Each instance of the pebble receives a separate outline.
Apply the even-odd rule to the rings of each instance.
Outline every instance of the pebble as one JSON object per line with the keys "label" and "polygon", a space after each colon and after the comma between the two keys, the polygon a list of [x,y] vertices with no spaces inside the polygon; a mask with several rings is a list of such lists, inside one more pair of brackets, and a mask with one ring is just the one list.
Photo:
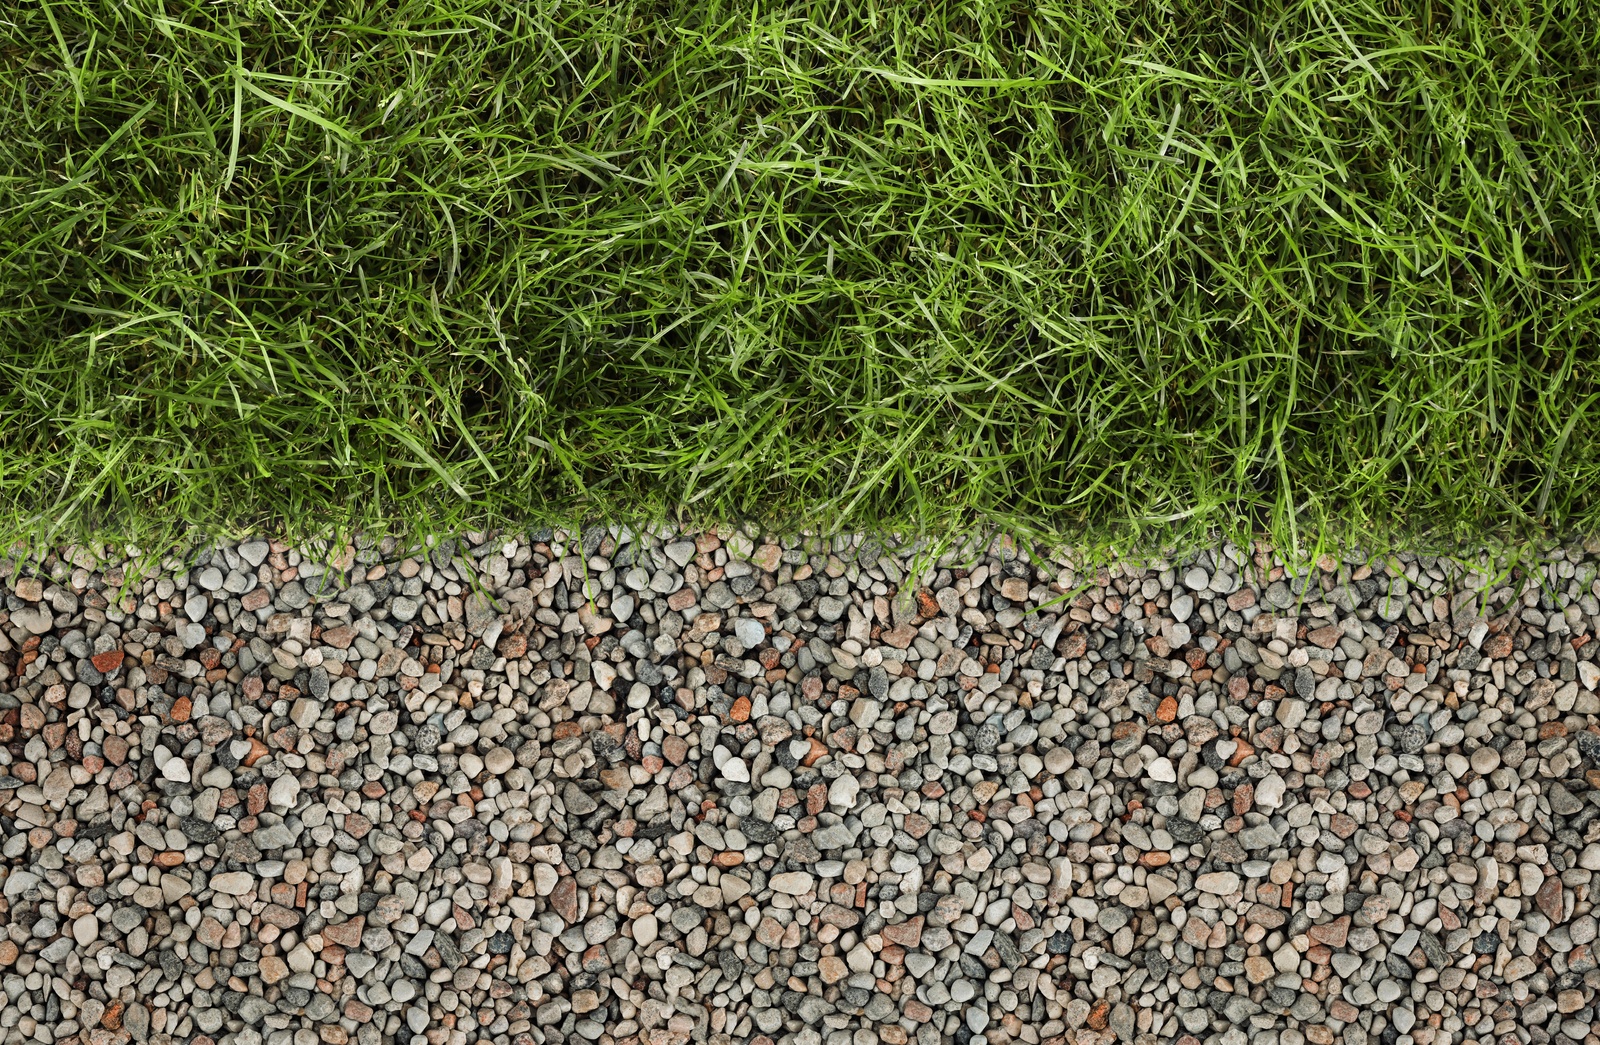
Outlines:
{"label": "pebble", "polygon": [[475,534],[408,548],[385,540],[302,550],[268,538],[181,555],[113,601],[129,565],[0,561],[0,808],[8,936],[0,933],[0,1035],[216,1045],[550,1043],[824,1045],[1108,1045],[1112,1041],[1289,1045],[1451,1045],[1512,1040],[1575,1045],[1595,1022],[1600,728],[1595,552],[1577,546],[1538,562],[1539,583],[1518,590],[1494,570],[1411,554],[1377,562],[1334,556],[1294,570],[1258,549],[1213,548],[1177,562],[1086,570],[1062,557],[1036,562],[1001,544],[927,559],[852,537],[770,541],[736,529],[667,537],[598,528],[580,533]]}
{"label": "pebble", "polygon": [[1229,895],[1239,891],[1241,884],[1239,876],[1232,872],[1219,871],[1202,874],[1196,878],[1196,886],[1201,892],[1219,895]]}
{"label": "pebble", "polygon": [[1271,812],[1277,809],[1283,804],[1287,789],[1286,781],[1278,773],[1270,773],[1255,786],[1254,803],[1257,808],[1265,812]]}
{"label": "pebble", "polygon": [[799,870],[774,875],[770,883],[771,887],[777,892],[795,896],[804,895],[812,890],[814,883],[813,875]]}
{"label": "pebble", "polygon": [[214,891],[228,896],[242,896],[254,891],[255,887],[255,880],[250,874],[240,871],[222,873],[212,877],[209,884]]}
{"label": "pebble", "polygon": [[735,636],[741,645],[747,650],[752,650],[760,646],[765,639],[765,630],[759,621],[746,617],[739,617],[733,623]]}
{"label": "pebble", "polygon": [[273,806],[287,809],[293,807],[298,799],[300,788],[299,782],[294,776],[284,775],[273,782],[269,791],[269,803]]}

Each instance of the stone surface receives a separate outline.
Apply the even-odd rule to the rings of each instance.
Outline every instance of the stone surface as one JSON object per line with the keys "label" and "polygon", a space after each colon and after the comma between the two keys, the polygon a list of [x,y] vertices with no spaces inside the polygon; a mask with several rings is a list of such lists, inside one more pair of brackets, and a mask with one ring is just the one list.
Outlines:
{"label": "stone surface", "polygon": [[1210,1044],[1411,1045],[1584,1041],[1595,1021],[1600,720],[1595,551],[1576,545],[1527,565],[1540,582],[1518,588],[1487,567],[1426,556],[1324,558],[1292,567],[1260,549],[1214,548],[1177,561],[1086,569],[1065,555],[1033,561],[1005,543],[922,556],[853,537],[776,541],[735,529],[665,537],[606,530],[463,536],[416,547],[361,540],[302,550],[268,538],[167,558],[112,599],[132,568],[64,549],[42,561],[0,560],[0,853],[6,933],[0,933],[0,1039],[234,1045],[611,1042],[623,1045],[1011,1045]]}

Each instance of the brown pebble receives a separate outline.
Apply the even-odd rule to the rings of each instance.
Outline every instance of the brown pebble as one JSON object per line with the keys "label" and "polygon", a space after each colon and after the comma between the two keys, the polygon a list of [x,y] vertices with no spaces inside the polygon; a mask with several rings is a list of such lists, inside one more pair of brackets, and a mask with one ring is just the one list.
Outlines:
{"label": "brown pebble", "polygon": [[1538,907],[1552,923],[1558,924],[1564,920],[1563,887],[1561,879],[1557,877],[1548,877],[1535,896]]}
{"label": "brown pebble", "polygon": [[1307,935],[1310,939],[1334,948],[1344,947],[1351,922],[1350,916],[1345,915],[1331,922],[1312,926],[1307,929]]}

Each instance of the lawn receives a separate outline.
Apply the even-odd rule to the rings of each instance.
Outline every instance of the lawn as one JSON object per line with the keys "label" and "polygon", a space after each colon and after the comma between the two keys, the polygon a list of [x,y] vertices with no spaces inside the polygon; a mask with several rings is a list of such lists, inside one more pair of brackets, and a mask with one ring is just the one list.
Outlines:
{"label": "lawn", "polygon": [[0,534],[151,533],[177,527],[441,527],[549,520],[749,520],[794,527],[945,532],[988,523],[1084,541],[1179,541],[1222,530],[1293,541],[1446,542],[1594,529],[1600,476],[1596,297],[1600,3],[1270,2],[807,3],[194,0],[29,0],[0,19]]}

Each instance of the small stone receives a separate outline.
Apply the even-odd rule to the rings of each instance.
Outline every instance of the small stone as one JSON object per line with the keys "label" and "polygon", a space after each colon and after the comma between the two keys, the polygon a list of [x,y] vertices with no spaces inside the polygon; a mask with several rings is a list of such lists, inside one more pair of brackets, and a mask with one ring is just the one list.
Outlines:
{"label": "small stone", "polygon": [[28,633],[37,636],[47,635],[56,624],[49,610],[43,606],[26,606],[11,612],[10,616],[11,622]]}
{"label": "small stone", "polygon": [[1318,943],[1337,948],[1345,946],[1352,919],[1348,916],[1344,916],[1327,923],[1310,926],[1306,931],[1309,938]]}
{"label": "small stone", "polygon": [[1552,923],[1559,923],[1564,920],[1563,886],[1560,878],[1550,877],[1545,881],[1536,894],[1536,902],[1539,909]]}
{"label": "small stone", "polygon": [[243,896],[255,891],[255,879],[245,872],[226,872],[210,878],[210,886],[214,891],[232,896]]}
{"label": "small stone", "polygon": [[861,729],[869,729],[877,722],[881,707],[880,701],[865,697],[857,699],[852,705],[849,716],[852,723]]}
{"label": "small stone", "polygon": [[300,785],[298,779],[291,775],[285,774],[272,783],[269,793],[269,802],[273,807],[287,809],[292,808],[297,802],[300,791]]}
{"label": "small stone", "polygon": [[551,906],[568,925],[577,921],[577,906],[576,883],[572,876],[560,877],[549,894]]}
{"label": "small stone", "polygon": [[746,650],[753,650],[760,646],[765,639],[765,630],[759,621],[746,617],[734,619],[733,625],[735,637]]}
{"label": "small stone", "polygon": [[1271,773],[1257,783],[1255,788],[1254,803],[1256,807],[1266,812],[1274,811],[1283,804],[1287,786],[1283,778],[1276,773]]}
{"label": "small stone", "polygon": [[317,701],[304,697],[295,701],[290,711],[290,720],[303,729],[307,729],[314,725],[321,716],[321,704]]}
{"label": "small stone", "polygon": [[100,926],[96,917],[92,914],[86,914],[76,918],[72,924],[73,937],[79,947],[87,947],[99,938]]}
{"label": "small stone", "polygon": [[584,927],[584,936],[586,943],[593,945],[602,944],[616,935],[617,929],[615,920],[608,916],[603,916],[589,920]]}
{"label": "small stone", "polygon": [[779,873],[773,876],[770,881],[771,887],[777,892],[795,896],[803,895],[813,890],[814,880],[811,874],[805,872],[795,871]]}

